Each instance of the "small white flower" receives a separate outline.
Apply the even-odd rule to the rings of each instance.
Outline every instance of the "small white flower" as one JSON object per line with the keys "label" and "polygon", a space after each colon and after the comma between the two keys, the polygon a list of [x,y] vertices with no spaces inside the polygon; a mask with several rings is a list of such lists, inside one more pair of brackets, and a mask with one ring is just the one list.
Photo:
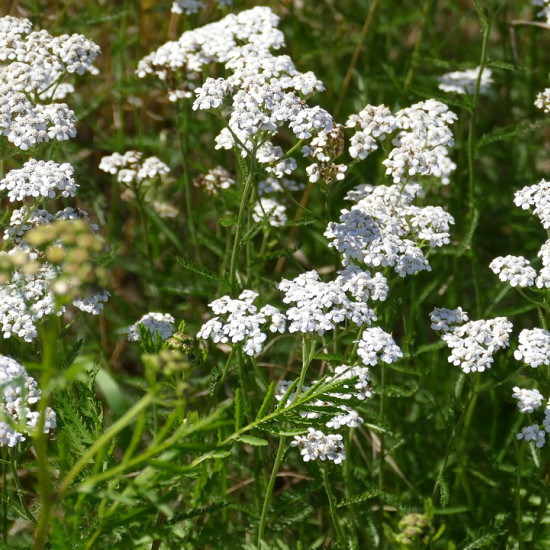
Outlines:
{"label": "small white flower", "polygon": [[163,341],[170,338],[175,331],[175,320],[173,315],[154,312],[149,312],[133,325],[130,326],[127,331],[127,336],[129,341],[139,341],[139,326],[141,325],[149,329],[154,341],[156,341],[156,332]]}

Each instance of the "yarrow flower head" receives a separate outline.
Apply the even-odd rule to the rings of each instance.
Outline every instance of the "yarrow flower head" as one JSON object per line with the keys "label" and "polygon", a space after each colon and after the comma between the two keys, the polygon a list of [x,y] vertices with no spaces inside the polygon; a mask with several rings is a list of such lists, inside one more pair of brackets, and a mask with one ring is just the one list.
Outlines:
{"label": "yarrow flower head", "polygon": [[521,389],[517,386],[513,388],[513,392],[512,397],[518,400],[518,407],[521,413],[532,413],[536,409],[541,406],[544,399],[541,393],[536,389],[531,390],[527,389]]}
{"label": "yarrow flower head", "polygon": [[[268,7],[257,7],[237,14],[231,14],[219,21],[184,33],[177,42],[169,42],[139,62],[137,73],[141,77],[153,74],[175,86],[168,96],[172,100],[195,96],[193,110],[220,110],[227,120],[227,125],[216,138],[216,148],[228,149],[237,148],[243,157],[253,153],[267,173],[280,177],[290,174],[296,167],[296,160],[285,157],[281,147],[273,144],[270,139],[284,125],[299,139],[312,139],[321,132],[332,130],[333,120],[330,114],[319,106],[308,106],[305,100],[314,93],[325,88],[312,72],[300,73],[289,56],[275,56],[271,51],[284,45],[284,37],[277,28],[278,18]],[[204,68],[213,63],[222,63],[229,74],[226,78],[208,78],[198,87]]]}
{"label": "yarrow flower head", "polygon": [[488,266],[495,274],[499,275],[499,279],[504,282],[508,282],[513,287],[519,287],[523,288],[533,286],[537,275],[535,269],[530,266],[529,262],[526,258],[519,256],[519,257],[508,255],[509,256],[495,258]]}
{"label": "yarrow flower head", "polygon": [[20,169],[11,170],[0,182],[0,190],[7,190],[10,202],[41,198],[52,199],[58,197],[74,197],[78,187],[73,178],[74,169],[69,163],[59,164],[52,161],[38,161],[32,158]]}
{"label": "yarrow flower head", "polygon": [[[456,71],[444,74],[439,80],[440,81],[439,88],[446,92],[460,94],[466,94],[473,95],[475,91],[481,67],[474,69],[470,69],[463,71]],[[490,87],[493,82],[492,77],[492,72],[489,68],[484,68],[481,75],[480,85],[479,89],[480,93],[487,93]]]}
{"label": "yarrow flower head", "polygon": [[460,306],[456,309],[452,310],[445,308],[435,308],[430,314],[431,326],[432,330],[447,332],[455,325],[459,325],[469,320],[468,314]]}
{"label": "yarrow flower head", "polygon": [[76,135],[74,113],[64,103],[50,103],[56,99],[61,99],[74,88],[69,84],[61,82],[65,75],[75,73],[80,75],[97,70],[92,65],[100,51],[100,47],[82,35],[75,34],[53,37],[45,31],[32,31],[31,21],[9,17],[0,18],[0,42],[2,49],[0,56],[0,94],[4,100],[0,112],[0,134],[5,135],[12,144],[22,150],[26,150],[35,145],[52,139],[65,140]]}
{"label": "yarrow flower head", "polygon": [[291,446],[299,448],[304,461],[305,462],[318,459],[323,461],[328,460],[332,461],[336,464],[340,464],[346,457],[343,444],[343,436],[339,434],[330,434],[326,435],[322,432],[309,427],[307,435],[294,437],[294,441],[291,442]]}
{"label": "yarrow flower head", "polygon": [[[28,373],[24,367],[13,358],[6,356],[0,356],[0,446],[13,447],[19,443],[26,440],[25,436],[31,434],[38,426],[40,413],[33,410],[33,406],[38,402],[41,396],[41,392],[36,381]],[[44,412],[44,433],[48,433],[56,427],[56,414],[51,408],[47,407]]]}
{"label": "yarrow flower head", "polygon": [[412,204],[414,198],[423,196],[423,191],[419,184],[407,184],[403,186],[374,186],[363,184],[347,194],[346,199],[356,201],[351,208],[342,210],[339,222],[330,222],[324,234],[330,241],[329,246],[336,248],[342,255],[342,265],[348,265],[353,261],[362,263],[372,268],[392,267],[401,277],[424,270],[432,270],[419,245],[426,242],[431,248],[450,243],[449,227],[455,222],[452,216],[439,207],[419,207]]}
{"label": "yarrow flower head", "polygon": [[[542,448],[545,444],[546,433],[550,433],[550,399],[546,404],[542,426],[537,423],[531,425],[523,428],[516,436],[518,440],[524,440],[528,442],[534,441],[537,447]],[[514,387],[512,396],[518,400],[518,407],[522,413],[532,413],[542,405],[543,397],[537,389],[532,390],[522,389],[518,387]]]}
{"label": "yarrow flower head", "polygon": [[395,362],[403,357],[402,351],[395,342],[392,336],[384,331],[379,327],[366,328],[361,338],[358,343],[357,353],[365,365],[376,365],[379,360],[389,364]]}
{"label": "yarrow flower head", "polygon": [[540,328],[536,328],[531,330],[527,329],[522,330],[519,336],[519,344],[518,348],[514,353],[514,358],[519,361],[522,361],[533,368],[537,368],[541,365],[550,365],[550,332]]}
{"label": "yarrow flower head", "polygon": [[384,277],[378,274],[373,277],[368,271],[363,271],[356,266],[351,266],[339,272],[335,280],[327,283],[321,282],[319,274],[315,271],[310,271],[298,276],[293,280],[283,279],[278,287],[285,295],[282,302],[292,305],[286,313],[289,322],[288,332],[315,333],[321,335],[346,319],[359,326],[371,323],[377,319],[374,312],[367,304],[368,299],[381,300],[385,299],[387,292],[387,283]]}
{"label": "yarrow flower head", "polygon": [[258,310],[254,303],[259,294],[250,290],[244,290],[236,300],[226,296],[215,300],[209,306],[217,316],[205,322],[197,334],[197,338],[208,339],[215,343],[229,343],[241,345],[244,352],[248,355],[252,356],[261,352],[267,336],[262,330],[264,326],[268,324],[268,330],[273,333],[284,332],[286,324],[285,316],[277,309],[271,305],[267,305]]}
{"label": "yarrow flower head", "polygon": [[142,326],[148,329],[154,341],[156,341],[157,333],[161,340],[164,341],[171,337],[175,331],[175,318],[170,314],[166,314],[155,312],[149,312],[133,325],[130,326],[127,331],[127,336],[129,341],[139,341],[140,337],[139,326]]}
{"label": "yarrow flower head", "polygon": [[448,361],[461,368],[465,373],[474,372],[482,372],[491,367],[494,360],[493,356],[495,352],[509,345],[509,335],[512,330],[512,324],[504,317],[497,318],[486,320],[470,321],[462,325],[450,328],[450,330],[441,336],[451,351]]}

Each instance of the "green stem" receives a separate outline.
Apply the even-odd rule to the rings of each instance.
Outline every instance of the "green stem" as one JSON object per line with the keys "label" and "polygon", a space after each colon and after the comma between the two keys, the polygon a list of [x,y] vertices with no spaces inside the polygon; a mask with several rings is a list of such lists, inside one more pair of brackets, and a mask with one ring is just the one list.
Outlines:
{"label": "green stem", "polygon": [[249,210],[249,201],[252,191],[255,172],[255,156],[253,156],[246,181],[244,187],[240,203],[235,235],[230,263],[230,284],[232,294],[235,294],[237,290],[237,261],[242,230]]}
{"label": "green stem", "polygon": [[519,550],[523,550],[524,547],[523,542],[522,517],[521,492],[522,469],[525,444],[522,440],[520,447],[517,468],[516,480],[515,503],[516,519],[518,543]]}
{"label": "green stem", "polygon": [[258,534],[258,544],[259,548],[262,540],[263,540],[267,521],[268,510],[272,494],[279,469],[286,448],[287,438],[286,436],[281,436],[270,478],[267,487],[262,509]]}
{"label": "green stem", "polygon": [[[284,453],[286,446],[287,438],[283,435],[279,441],[279,445],[265,495],[262,510],[258,532],[258,546],[263,539],[267,522],[267,513],[275,482]],[[296,388],[295,398],[301,393],[305,379],[306,373],[314,355],[316,339],[312,339],[309,343],[305,335],[302,338],[302,367],[298,384]]]}
{"label": "green stem", "polygon": [[192,203],[191,184],[187,159],[187,141],[185,135],[187,128],[187,118],[186,107],[181,106],[183,102],[177,102],[178,129],[179,147],[183,172],[182,176],[185,198],[186,223],[192,245],[194,246],[196,260],[200,260],[200,252],[198,244],[192,208]]}
{"label": "green stem", "polygon": [[420,60],[421,47],[422,45],[429,9],[433,0],[425,0],[422,8],[422,12],[420,26],[411,60],[411,64],[407,73],[402,91],[402,97],[405,97],[411,85],[418,65]]}
{"label": "green stem", "polygon": [[344,543],[344,534],[341,526],[339,520],[336,508],[336,500],[332,491],[330,483],[328,476],[328,470],[327,465],[323,463],[320,466],[320,468],[323,479],[324,486],[326,491],[329,503],[329,509],[330,513],[335,529],[337,537],[337,543]]}
{"label": "green stem", "polygon": [[46,321],[40,329],[42,352],[42,375],[40,380],[42,393],[37,409],[39,413],[39,417],[35,433],[33,437],[36,454],[37,474],[40,491],[40,512],[33,546],[33,550],[41,550],[46,547],[50,525],[51,514],[56,496],[53,491],[52,478],[47,452],[47,435],[44,431],[47,408],[50,400],[50,384],[56,370],[56,343],[58,331],[58,319],[54,317]]}
{"label": "green stem", "polygon": [[[470,226],[467,231],[467,235],[471,235],[471,241],[474,239],[473,233],[479,220],[480,210],[476,195],[475,161],[476,153],[476,123],[481,85],[482,75],[487,63],[488,49],[488,44],[490,33],[490,20],[487,20],[487,25],[482,25],[483,31],[483,35],[482,48],[477,80],[472,100],[471,117],[468,132],[468,169],[469,173],[468,196],[468,206],[470,210]],[[470,257],[472,265],[476,302],[476,313],[479,319],[482,314],[482,298],[481,277],[476,250],[476,246],[470,242]]]}

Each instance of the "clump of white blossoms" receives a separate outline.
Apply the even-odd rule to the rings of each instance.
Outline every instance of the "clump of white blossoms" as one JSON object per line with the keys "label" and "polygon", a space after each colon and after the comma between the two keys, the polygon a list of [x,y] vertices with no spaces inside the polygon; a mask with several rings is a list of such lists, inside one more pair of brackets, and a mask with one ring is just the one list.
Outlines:
{"label": "clump of white blossoms", "polygon": [[442,308],[431,313],[432,323],[436,325],[435,330],[443,330],[442,339],[452,351],[447,360],[456,366],[460,366],[464,373],[477,372],[482,372],[491,367],[494,360],[493,356],[496,351],[508,347],[509,343],[509,336],[512,330],[512,324],[504,317],[486,320],[471,321],[465,322],[468,318],[467,313],[460,310],[446,310]]}
{"label": "clump of white blossoms", "polygon": [[530,266],[529,262],[526,258],[519,256],[519,257],[508,255],[509,256],[495,258],[488,266],[495,274],[499,275],[499,279],[504,282],[508,282],[513,287],[519,287],[523,288],[533,286],[537,275],[536,270]]}
{"label": "clump of white blossoms", "polygon": [[[444,91],[450,93],[474,95],[481,67],[474,68],[463,71],[456,71],[445,74],[439,78],[440,83],[438,88]],[[493,83],[492,76],[492,72],[489,68],[484,68],[481,74],[479,93],[487,93],[490,87]]]}
{"label": "clump of white blossoms", "polygon": [[[177,42],[169,42],[139,62],[137,73],[140,78],[153,73],[163,80],[169,80],[179,88],[170,91],[170,99],[190,97],[192,90],[196,97],[192,108],[196,110],[215,110],[221,113],[228,123],[216,138],[216,148],[227,149],[237,148],[242,156],[254,155],[267,173],[280,177],[290,174],[296,167],[295,159],[284,156],[283,148],[270,142],[281,127],[286,125],[300,141],[310,139],[320,132],[332,130],[333,122],[330,114],[318,106],[309,107],[305,101],[314,93],[325,88],[312,72],[300,73],[289,56],[274,56],[270,50],[280,48],[284,43],[284,37],[277,27],[279,18],[266,7],[257,7],[235,15],[231,14],[219,21],[184,33]],[[200,87],[196,87],[203,69],[213,63],[222,63],[229,74],[226,78],[207,78]]]}
{"label": "clump of white blossoms", "polygon": [[291,446],[298,447],[305,462],[318,459],[323,461],[327,460],[332,461],[336,464],[340,464],[346,457],[343,442],[343,436],[339,434],[330,434],[326,435],[322,432],[309,427],[307,435],[301,436],[294,436],[294,441],[291,442]]}
{"label": "clump of white blossoms", "polygon": [[275,200],[267,197],[262,197],[256,203],[253,210],[252,217],[255,222],[259,222],[264,218],[268,219],[269,224],[274,227],[281,227],[285,225],[288,219],[286,212],[286,207]]}
{"label": "clump of white blossoms", "polygon": [[[205,7],[205,3],[200,0],[174,0],[171,9],[171,13],[182,14],[192,14],[196,13]],[[227,6],[232,4],[233,0],[216,0],[220,6]]]}
{"label": "clump of white blossoms", "polygon": [[242,345],[243,352],[252,357],[261,352],[267,336],[263,330],[266,325],[271,333],[284,332],[286,324],[285,316],[273,306],[267,305],[258,310],[254,303],[259,294],[250,290],[244,290],[237,299],[231,299],[228,295],[213,301],[209,306],[216,316],[204,323],[197,334],[197,338],[208,339],[215,343],[228,343]]}
{"label": "clump of white blossoms", "polygon": [[[537,447],[542,448],[545,443],[546,433],[550,433],[550,401],[548,401],[545,408],[542,426],[537,423],[531,425],[523,428],[516,436],[518,440],[524,440],[527,442],[534,441]],[[514,387],[512,397],[518,400],[518,407],[521,413],[526,414],[530,414],[542,406],[543,397],[537,389],[532,390],[522,389],[518,387]]]}
{"label": "clump of white blossoms", "polygon": [[371,268],[381,268],[392,267],[401,277],[431,268],[420,246],[440,247],[450,242],[449,226],[454,223],[453,217],[440,207],[420,207],[412,204],[415,198],[423,196],[423,188],[418,184],[409,183],[403,186],[374,186],[363,184],[348,193],[345,198],[355,201],[351,208],[342,210],[339,222],[330,222],[324,234],[330,241],[329,246],[336,248],[341,255],[343,266],[355,262],[362,263]]}
{"label": "clump of white blossoms", "polygon": [[117,181],[122,184],[123,188],[121,198],[125,201],[129,202],[137,200],[150,204],[160,217],[174,217],[173,207],[165,200],[161,200],[157,197],[162,196],[170,181],[171,170],[168,166],[155,156],[143,159],[142,153],[134,150],[130,150],[123,154],[116,153],[102,158],[99,165],[99,169],[116,177]]}
{"label": "clump of white blossoms", "polygon": [[227,170],[220,166],[218,166],[199,176],[193,180],[193,184],[195,187],[202,188],[210,195],[218,195],[220,189],[225,190],[230,188],[235,185],[235,180]]}
{"label": "clump of white blossoms", "polygon": [[521,413],[532,413],[536,409],[541,406],[543,401],[543,397],[541,393],[536,389],[531,390],[527,389],[521,389],[517,386],[513,388],[514,393],[512,395],[513,398],[518,399],[518,407]]}
{"label": "clump of white blossoms", "polygon": [[[41,392],[36,381],[28,373],[24,367],[13,358],[6,356],[0,356],[0,446],[13,447],[19,443],[26,440],[26,435],[30,435],[37,428],[39,421],[39,412],[32,410],[34,405],[40,400]],[[48,433],[56,427],[56,414],[49,406],[44,412],[44,433]]]}
{"label": "clump of white blossoms", "polygon": [[319,274],[315,271],[310,271],[302,274],[291,280],[283,279],[277,287],[284,293],[283,302],[291,305],[286,314],[289,324],[288,329],[289,333],[316,333],[321,336],[327,331],[334,329],[336,325],[347,320],[358,326],[369,325],[378,318],[368,304],[369,299],[382,301],[386,299],[388,289],[386,279],[377,272],[373,277],[369,271],[364,271],[353,265],[339,272],[335,280],[326,283],[321,281]]}
{"label": "clump of white blossoms", "polygon": [[512,329],[512,324],[504,317],[487,320],[471,321],[450,331],[441,337],[452,351],[448,360],[456,366],[460,366],[465,373],[474,372],[482,372],[491,366],[494,360],[493,356],[495,352],[509,346],[509,335]]}
{"label": "clump of white blossoms", "polygon": [[519,344],[518,348],[514,353],[515,360],[522,361],[533,368],[537,368],[541,365],[550,365],[550,332],[540,328],[526,329],[522,330],[519,336]]}
{"label": "clump of white blossoms", "polygon": [[434,308],[430,315],[431,325],[432,330],[448,332],[452,326],[462,324],[469,320],[468,314],[460,307],[453,310],[445,308]]}
{"label": "clump of white blossoms", "polygon": [[365,365],[376,365],[379,360],[389,364],[395,362],[403,357],[402,351],[395,342],[392,336],[379,327],[370,327],[364,331],[358,343],[357,353]]}
{"label": "clump of white blossoms", "polygon": [[157,312],[149,312],[134,324],[127,329],[127,337],[129,341],[139,341],[140,337],[140,332],[139,327],[142,326],[149,330],[154,342],[156,342],[157,334],[163,342],[164,341],[171,337],[175,331],[175,318],[170,314],[165,314]]}
{"label": "clump of white blossoms", "polygon": [[42,197],[48,199],[52,199],[60,197],[74,197],[78,186],[73,178],[74,168],[68,163],[59,164],[52,161],[47,162],[31,159],[20,169],[11,170],[0,182],[0,190],[7,190],[10,202],[19,201],[26,201]]}
{"label": "clump of white blossoms", "polygon": [[26,150],[39,143],[51,140],[66,140],[76,135],[75,123],[76,119],[72,110],[64,103],[51,103],[57,97],[66,95],[72,87],[65,86],[58,90],[62,80],[67,74],[92,72],[96,70],[92,65],[100,51],[99,47],[84,36],[77,34],[54,37],[44,30],[32,32],[32,23],[28,20],[7,16],[0,19],[0,42],[2,46],[0,57],[0,94],[3,100],[0,110],[0,135],[4,135],[15,146],[22,150]]}

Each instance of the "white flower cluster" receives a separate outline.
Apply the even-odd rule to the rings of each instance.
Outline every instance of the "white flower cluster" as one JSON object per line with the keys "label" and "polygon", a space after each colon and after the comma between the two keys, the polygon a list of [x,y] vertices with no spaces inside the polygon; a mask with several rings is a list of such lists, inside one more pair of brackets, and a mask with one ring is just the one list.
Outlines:
{"label": "white flower cluster", "polygon": [[[546,113],[550,113],[550,87],[541,92],[537,95],[535,103],[534,103],[536,107],[542,110]],[[549,9],[549,15],[550,13],[550,7]]]}
{"label": "white flower cluster", "polygon": [[537,184],[525,187],[515,193],[514,203],[523,210],[532,209],[534,214],[539,218],[542,224],[545,229],[550,229],[550,183],[543,179]]}
{"label": "white flower cluster", "polygon": [[[26,274],[18,270],[12,276],[9,282],[0,285],[0,329],[4,338],[9,338],[15,335],[30,343],[38,334],[36,324],[46,316],[54,314],[61,315],[65,309],[56,307],[55,298],[50,288],[51,284],[57,277],[57,270],[49,264],[44,264],[34,274]],[[15,248],[8,252],[15,255],[20,249]]]}
{"label": "white flower cluster", "polygon": [[94,293],[78,298],[73,301],[73,305],[82,312],[88,313],[94,315],[98,315],[104,308],[104,304],[109,300],[110,294],[106,289],[102,289]]}
{"label": "white flower cluster", "polygon": [[314,333],[322,335],[327,331],[334,329],[337,324],[347,320],[359,326],[370,324],[377,319],[374,312],[367,303],[369,299],[378,300],[385,300],[388,289],[386,280],[379,272],[373,276],[367,271],[363,271],[355,265],[351,265],[339,272],[335,280],[325,283],[320,281],[320,275],[315,271],[310,271],[302,274],[291,280],[284,279],[279,283],[278,287],[285,295],[282,302],[293,305],[287,311],[287,318],[290,323],[288,328],[289,332]]}
{"label": "white flower cluster", "polygon": [[35,199],[40,197],[51,199],[58,197],[74,197],[78,187],[73,178],[74,168],[68,163],[59,164],[52,161],[47,162],[31,159],[20,169],[11,170],[0,182],[0,190],[7,191],[10,202],[27,200],[30,198]]}
{"label": "white flower cluster", "polygon": [[155,312],[150,312],[146,314],[138,321],[127,329],[127,337],[129,341],[139,341],[140,337],[139,326],[142,326],[148,329],[154,341],[156,343],[157,333],[162,341],[163,341],[171,337],[175,331],[175,318],[170,314],[166,314]]}
{"label": "white flower cluster", "polygon": [[432,330],[448,332],[452,326],[461,324],[469,320],[468,314],[460,307],[453,310],[445,308],[434,308],[430,315],[431,325]]}
{"label": "white flower cluster", "polygon": [[279,332],[284,332],[286,324],[285,316],[273,306],[267,305],[258,310],[254,303],[259,294],[250,290],[244,290],[237,299],[232,299],[228,296],[221,297],[208,305],[217,316],[204,323],[197,334],[197,338],[209,339],[216,343],[226,343],[239,344],[247,355],[252,356],[261,352],[263,347],[263,342],[268,338],[262,330],[263,326],[269,323],[269,329],[272,333]]}
{"label": "white flower cluster", "polygon": [[[205,7],[204,1],[199,0],[174,0],[171,9],[171,13],[182,14],[192,14],[196,13],[200,10]],[[216,0],[220,6],[224,6],[231,5],[233,0]]]}
{"label": "white flower cluster", "polygon": [[285,225],[288,219],[286,212],[286,207],[275,200],[267,197],[261,197],[256,203],[253,210],[252,217],[255,222],[260,222],[264,217],[268,217],[269,224],[274,227],[281,227]]}
{"label": "white flower cluster", "polygon": [[[24,367],[13,358],[6,356],[0,356],[0,446],[13,447],[19,443],[26,440],[25,436],[31,434],[39,424],[39,413],[31,408],[40,400],[41,392],[36,382],[28,373]],[[44,433],[48,433],[56,427],[56,413],[49,407],[45,409]]]}
{"label": "white flower cluster", "polygon": [[152,182],[171,173],[169,167],[155,156],[142,160],[142,153],[132,150],[122,154],[116,153],[102,158],[99,165],[99,169],[109,174],[116,175],[117,181],[126,186],[125,193],[121,196],[125,200],[134,200],[135,194],[132,189],[134,186],[139,187],[140,192],[144,195],[152,188]]}
{"label": "white flower cluster", "polygon": [[[277,28],[279,18],[266,7],[257,7],[237,14],[231,14],[219,21],[184,33],[177,42],[169,42],[139,62],[137,74],[141,77],[154,73],[163,80],[172,80],[183,86],[170,92],[170,100],[191,96],[192,89],[196,97],[192,108],[196,110],[221,109],[227,119],[227,125],[216,138],[216,148],[227,149],[238,148],[243,156],[253,153],[267,172],[280,178],[291,173],[296,167],[296,159],[284,158],[282,147],[273,145],[270,140],[282,126],[287,126],[298,139],[309,139],[323,131],[332,130],[333,120],[329,113],[318,106],[309,107],[304,100],[324,87],[312,72],[300,73],[289,56],[274,56],[269,49],[279,49],[285,41],[282,34]],[[207,78],[200,87],[195,87],[202,75],[202,69],[212,63],[222,63],[229,74],[226,78]]]}
{"label": "white flower cluster", "polygon": [[138,193],[140,200],[148,202],[161,217],[176,217],[179,212],[175,207],[165,200],[161,200],[156,197],[164,194],[165,184],[169,181],[167,177],[171,174],[170,168],[155,156],[143,159],[141,152],[132,150],[122,154],[114,153],[101,159],[99,169],[112,175],[116,175],[117,181],[121,183],[123,187],[121,194],[122,200],[129,202],[135,201]]}
{"label": "white flower cluster", "polygon": [[227,170],[220,166],[210,169],[206,174],[203,174],[193,180],[193,185],[196,187],[203,188],[209,195],[218,195],[220,189],[228,189],[235,185],[235,180]]}
{"label": "white flower cluster", "polygon": [[201,79],[203,68],[212,63],[226,63],[236,48],[240,45],[253,44],[263,49],[278,49],[284,45],[284,37],[281,31],[277,29],[278,18],[268,7],[256,7],[236,14],[231,14],[216,22],[183,33],[178,41],[168,42],[140,61],[136,72],[140,79],[153,74],[170,85],[178,85],[178,89],[172,89],[169,95],[170,100],[175,101],[180,98],[191,97],[197,82]]}
{"label": "white flower cluster", "polygon": [[504,282],[508,282],[513,287],[519,287],[523,288],[533,286],[537,275],[536,270],[530,266],[529,262],[526,258],[519,256],[519,257],[508,255],[509,256],[495,258],[488,266],[495,274],[499,275],[499,279]]}
{"label": "white flower cluster", "polygon": [[389,108],[384,105],[375,106],[367,105],[364,109],[357,114],[352,114],[348,119],[346,123],[346,128],[361,128],[351,137],[351,145],[349,149],[350,156],[353,158],[365,159],[369,154],[378,149],[377,139],[381,141],[396,130],[396,120]]}
{"label": "white flower cluster", "polygon": [[454,137],[449,126],[457,120],[457,115],[448,109],[447,105],[433,99],[429,99],[400,110],[395,114],[395,121],[397,128],[401,130],[392,141],[394,148],[390,153],[387,159],[382,162],[386,167],[386,174],[393,178],[394,183],[403,183],[409,177],[420,175],[437,177],[444,184],[450,183],[450,174],[456,169],[456,165],[450,160],[448,148],[454,146]]}
{"label": "white flower cluster", "polygon": [[319,459],[323,461],[328,460],[332,461],[336,464],[340,464],[346,457],[344,448],[342,435],[338,434],[333,434],[325,435],[320,431],[309,427],[307,435],[294,437],[294,441],[291,442],[291,446],[300,448],[300,452],[305,462]]}
{"label": "white flower cluster", "polygon": [[364,330],[361,338],[358,342],[358,346],[357,353],[365,365],[376,365],[379,360],[389,364],[395,362],[403,357],[402,351],[395,342],[392,336],[379,327],[371,327]]}
{"label": "white flower cluster", "polygon": [[533,368],[537,368],[541,365],[550,365],[550,332],[540,328],[526,329],[522,330],[519,336],[519,344],[518,348],[514,353],[515,360],[522,361]]}
{"label": "white flower cluster", "polygon": [[[509,336],[512,330],[512,324],[504,317],[486,320],[471,321],[458,325],[462,321],[468,319],[466,312],[455,310],[445,310],[450,313],[443,313],[443,319],[438,319],[438,314],[433,312],[432,322],[438,326],[437,330],[443,330],[442,339],[452,351],[447,361],[461,367],[465,373],[476,372],[482,372],[491,367],[494,360],[493,356],[495,352],[509,345]],[[454,321],[451,326],[447,319]]]}
{"label": "white flower cluster", "polygon": [[0,94],[3,100],[0,109],[0,135],[6,136],[11,143],[22,150],[26,150],[34,145],[51,139],[65,140],[76,135],[75,125],[76,119],[73,112],[66,104],[49,102],[67,94],[71,89],[70,84],[62,87],[61,80],[68,72],[82,74],[95,71],[92,64],[100,51],[99,47],[82,35],[75,34],[53,37],[43,30],[33,32],[31,21],[7,16],[0,19],[0,42],[2,49],[0,56]]}
{"label": "white flower cluster", "polygon": [[382,162],[386,168],[386,174],[392,177],[394,184],[404,184],[410,177],[421,176],[434,176],[447,185],[450,181],[450,174],[456,169],[456,165],[449,158],[448,148],[454,146],[454,138],[449,126],[456,121],[457,117],[446,105],[438,101],[430,99],[400,110],[394,116],[386,105],[373,106],[368,104],[360,113],[349,116],[346,127],[359,129],[351,138],[349,153],[352,158],[362,160],[379,148],[378,143],[397,131],[392,141],[393,148],[386,159]]}
{"label": "white flower cluster", "polygon": [[423,191],[421,185],[409,183],[404,186],[373,186],[364,184],[349,193],[345,199],[356,201],[351,208],[342,210],[339,222],[330,222],[324,234],[330,241],[329,246],[336,248],[342,255],[343,266],[356,261],[373,268],[392,267],[401,277],[431,268],[419,245],[425,243],[432,247],[442,246],[450,242],[449,226],[454,223],[453,217],[440,207],[419,207],[412,204],[415,197],[422,197]]}
{"label": "white flower cluster", "polygon": [[[481,68],[477,67],[476,69],[470,69],[463,71],[456,71],[444,74],[440,79],[439,89],[449,93],[464,94],[473,95],[475,91]],[[481,74],[479,93],[487,93],[490,87],[493,83],[492,76],[492,72],[489,68],[484,68]]]}
{"label": "white flower cluster", "polygon": [[[518,440],[524,440],[527,442],[534,441],[537,447],[542,448],[545,444],[546,433],[550,433],[550,399],[546,405],[542,427],[537,423],[531,425],[523,428],[516,436]],[[538,390],[521,389],[518,387],[514,387],[512,397],[518,400],[518,407],[521,413],[532,413],[542,405],[543,397]]]}
{"label": "white flower cluster", "polygon": [[518,407],[521,413],[532,413],[536,409],[541,406],[543,401],[543,397],[541,393],[536,389],[531,390],[525,389],[521,389],[517,386],[513,388],[514,393],[512,395],[513,398],[518,399]]}

